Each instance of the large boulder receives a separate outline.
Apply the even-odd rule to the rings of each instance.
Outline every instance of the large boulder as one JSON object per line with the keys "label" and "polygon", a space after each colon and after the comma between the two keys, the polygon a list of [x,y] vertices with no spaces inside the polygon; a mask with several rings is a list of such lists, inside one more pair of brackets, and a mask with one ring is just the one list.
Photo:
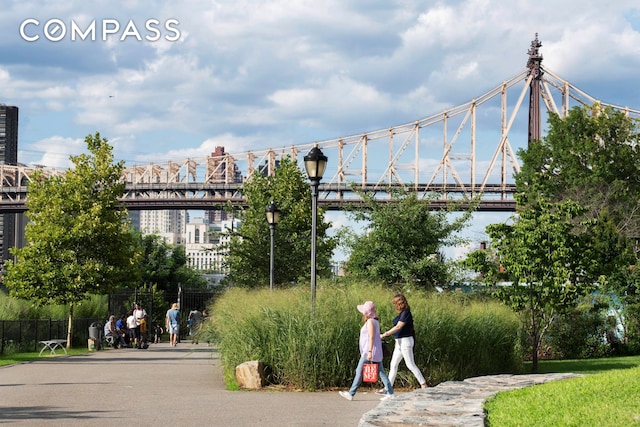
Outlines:
{"label": "large boulder", "polygon": [[241,364],[236,367],[236,378],[240,387],[247,389],[259,389],[267,384],[266,378],[265,367],[263,363],[259,361],[248,361]]}

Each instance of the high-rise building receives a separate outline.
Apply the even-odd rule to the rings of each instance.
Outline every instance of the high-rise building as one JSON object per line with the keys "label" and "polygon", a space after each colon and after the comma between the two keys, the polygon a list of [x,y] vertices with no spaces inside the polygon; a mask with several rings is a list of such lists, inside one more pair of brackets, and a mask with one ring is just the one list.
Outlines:
{"label": "high-rise building", "polygon": [[[17,165],[18,141],[18,107],[14,106],[8,106],[4,104],[0,104],[0,164]],[[23,214],[0,214],[0,255],[3,261],[10,258],[9,248],[15,246],[17,237],[16,228],[17,217],[19,217],[19,222],[22,223],[24,218]]]}
{"label": "high-rise building", "polygon": [[[242,173],[231,157],[228,157],[223,146],[217,146],[208,161],[207,167],[208,171],[207,176],[209,177],[208,182],[213,183],[243,183]],[[232,216],[229,212],[220,210],[208,210],[204,212],[206,222],[213,223],[230,220]]]}
{"label": "high-rise building", "polygon": [[165,242],[174,245],[179,245],[184,243],[183,238],[185,231],[186,224],[188,220],[188,215],[186,210],[154,210],[150,211],[139,211],[139,230],[144,234],[156,234],[163,238]]}
{"label": "high-rise building", "polygon": [[0,164],[17,165],[18,149],[18,107],[12,106],[8,106],[4,104],[0,104]]}

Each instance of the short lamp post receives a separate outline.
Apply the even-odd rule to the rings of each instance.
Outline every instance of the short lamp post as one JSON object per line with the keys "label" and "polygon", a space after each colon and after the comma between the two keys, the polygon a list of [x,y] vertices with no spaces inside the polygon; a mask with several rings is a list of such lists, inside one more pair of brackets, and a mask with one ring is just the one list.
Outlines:
{"label": "short lamp post", "polygon": [[275,230],[276,226],[280,219],[281,212],[273,201],[272,201],[266,210],[266,216],[270,229],[270,289],[272,292],[274,285],[274,262]]}
{"label": "short lamp post", "polygon": [[316,257],[317,235],[317,204],[319,183],[324,173],[328,159],[318,147],[313,147],[304,159],[305,167],[309,178],[311,182],[312,196],[312,217],[311,250],[311,299],[312,311],[315,307],[316,291]]}

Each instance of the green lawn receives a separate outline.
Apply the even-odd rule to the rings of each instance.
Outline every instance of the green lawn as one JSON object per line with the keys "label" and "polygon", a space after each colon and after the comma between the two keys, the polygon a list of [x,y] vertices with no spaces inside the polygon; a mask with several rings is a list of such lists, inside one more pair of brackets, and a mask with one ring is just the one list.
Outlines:
{"label": "green lawn", "polygon": [[[49,356],[47,351],[43,352],[43,356],[39,356],[39,352],[20,353],[16,353],[7,355],[0,355],[0,366],[8,365],[18,363],[27,362],[35,360],[56,357],[66,357],[63,351],[59,349],[56,350],[57,356]],[[88,353],[88,348],[74,348],[67,350],[68,355],[73,355],[84,354]]]}
{"label": "green lawn", "polygon": [[640,426],[640,356],[628,357],[584,360],[542,361],[539,366],[539,373],[556,372],[571,372],[585,375],[578,378],[551,382],[508,392],[500,393],[486,402],[487,424],[492,427],[513,426],[592,426],[596,427],[617,426]]}
{"label": "green lawn", "polygon": [[[491,427],[516,426],[534,427],[539,426],[592,426],[597,427],[620,426],[640,426],[640,356],[581,360],[541,361],[539,365],[539,373],[559,372],[571,372],[585,375],[579,378],[557,381],[507,392],[500,393],[486,402],[485,407],[487,411],[487,425]],[[0,356],[0,366],[47,358],[51,356],[39,357],[37,352]],[[87,348],[69,349],[69,355],[84,354],[88,352]]]}

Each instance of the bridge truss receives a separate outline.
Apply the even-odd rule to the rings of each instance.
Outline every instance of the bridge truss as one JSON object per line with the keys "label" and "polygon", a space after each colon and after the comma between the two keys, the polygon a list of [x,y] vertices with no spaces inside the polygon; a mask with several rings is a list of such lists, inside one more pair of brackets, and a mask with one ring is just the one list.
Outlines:
{"label": "bridge truss", "polygon": [[[330,159],[320,187],[319,203],[331,209],[340,209],[360,202],[359,191],[368,192],[381,202],[390,200],[392,191],[401,188],[416,192],[423,198],[430,198],[435,209],[453,202],[464,208],[474,197],[480,200],[478,210],[497,211],[511,211],[515,209],[513,175],[521,170],[517,158],[517,149],[526,147],[530,106],[521,108],[528,94],[538,94],[546,110],[565,118],[574,105],[590,106],[597,103],[620,110],[633,119],[640,120],[640,111],[599,101],[542,66],[534,73],[530,67],[471,101],[410,123],[349,136],[280,148],[240,153],[223,153],[206,157],[127,166],[122,178],[126,184],[126,194],[122,201],[130,209],[216,209],[230,204],[243,205],[242,186],[255,172],[274,176],[279,159],[288,156],[297,161],[303,170],[302,157],[315,145]],[[0,165],[0,212],[18,212],[26,210],[26,187],[34,170],[41,170],[47,175],[60,174],[62,170]]]}

